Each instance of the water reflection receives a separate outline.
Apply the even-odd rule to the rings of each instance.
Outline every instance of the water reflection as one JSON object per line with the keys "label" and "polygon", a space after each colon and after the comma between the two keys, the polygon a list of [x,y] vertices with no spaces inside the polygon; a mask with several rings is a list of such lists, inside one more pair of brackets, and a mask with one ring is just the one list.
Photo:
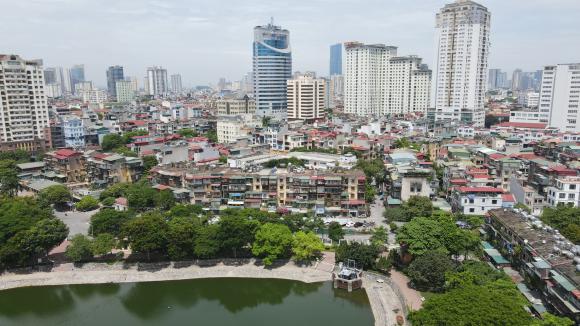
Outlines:
{"label": "water reflection", "polygon": [[192,308],[200,299],[218,301],[229,313],[236,313],[248,308],[253,308],[261,304],[277,305],[283,303],[284,299],[292,294],[304,296],[310,293],[317,292],[324,283],[317,283],[309,284],[285,280],[263,279],[234,279],[225,278],[221,279],[213,279],[167,282],[141,283],[134,284],[125,296],[121,300],[124,307],[130,312],[143,319],[148,319],[170,312],[166,307],[177,306],[183,308]]}
{"label": "water reflection", "polygon": [[32,287],[30,288],[23,288],[0,291],[0,315],[10,318],[14,318],[29,315],[37,317],[45,317],[55,315],[59,315],[65,312],[73,310],[75,304],[75,300],[69,288],[67,287]]}

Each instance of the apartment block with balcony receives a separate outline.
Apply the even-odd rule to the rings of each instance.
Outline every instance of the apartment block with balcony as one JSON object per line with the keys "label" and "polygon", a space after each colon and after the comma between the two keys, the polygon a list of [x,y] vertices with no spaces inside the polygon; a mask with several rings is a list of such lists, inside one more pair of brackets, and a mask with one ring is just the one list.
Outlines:
{"label": "apartment block with balcony", "polygon": [[44,161],[49,174],[56,177],[62,181],[68,183],[77,183],[86,181],[86,176],[85,159],[82,153],[69,149],[61,149],[44,154],[45,155]]}
{"label": "apartment block with balcony", "polygon": [[555,180],[554,186],[551,186],[546,189],[547,197],[547,203],[551,206],[555,207],[561,204],[566,205],[571,205],[575,207],[580,207],[580,177],[566,177],[564,178],[559,178]]}
{"label": "apartment block with balcony", "polygon": [[143,174],[143,162],[141,158],[131,157],[127,157],[118,154],[102,153],[96,153],[86,158],[86,165],[88,181],[92,184],[101,187],[106,187],[118,183],[133,183],[139,180]]}

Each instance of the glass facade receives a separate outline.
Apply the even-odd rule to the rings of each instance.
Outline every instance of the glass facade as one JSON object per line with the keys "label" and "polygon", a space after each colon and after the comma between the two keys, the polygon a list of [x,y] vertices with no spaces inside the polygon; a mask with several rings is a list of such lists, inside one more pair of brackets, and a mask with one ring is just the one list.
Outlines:
{"label": "glass facade", "polygon": [[269,24],[269,25],[255,27],[254,32],[253,57],[254,92],[256,103],[256,114],[260,116],[268,116],[278,120],[285,119],[286,115],[287,101],[286,94],[287,80],[291,79],[292,71],[292,62],[289,38],[289,32],[280,27]]}
{"label": "glass facade", "polygon": [[122,81],[124,80],[124,76],[123,67],[121,66],[112,66],[108,68],[107,73],[107,85],[109,94],[113,96],[116,96],[116,82],[118,81]]}
{"label": "glass facade", "polygon": [[330,48],[330,65],[329,74],[330,76],[337,75],[342,75],[342,44],[338,43],[340,44],[331,45]]}

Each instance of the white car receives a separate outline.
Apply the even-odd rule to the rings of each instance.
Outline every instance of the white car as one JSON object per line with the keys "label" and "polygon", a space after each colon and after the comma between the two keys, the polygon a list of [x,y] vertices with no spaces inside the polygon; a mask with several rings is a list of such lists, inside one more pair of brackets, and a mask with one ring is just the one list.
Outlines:
{"label": "white car", "polygon": [[380,283],[384,283],[384,280],[382,279],[377,279],[377,282]]}

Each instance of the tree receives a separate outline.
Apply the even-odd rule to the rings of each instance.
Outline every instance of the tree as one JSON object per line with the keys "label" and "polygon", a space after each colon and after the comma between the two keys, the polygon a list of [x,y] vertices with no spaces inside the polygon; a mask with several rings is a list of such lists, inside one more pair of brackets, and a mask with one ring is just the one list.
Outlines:
{"label": "tree", "polygon": [[485,286],[471,286],[455,289],[430,298],[424,303],[422,309],[410,313],[409,318],[413,325],[420,326],[442,325],[457,326],[469,325],[488,326],[502,325],[519,326],[530,325],[532,319],[524,309],[526,302],[512,283],[504,281],[497,281]]}
{"label": "tree", "polygon": [[149,156],[144,156],[142,157],[143,163],[143,168],[145,172],[149,172],[151,168],[152,168],[158,165],[158,162],[156,157],[152,155],[147,155]]}
{"label": "tree", "polygon": [[367,183],[365,186],[365,199],[367,203],[372,203],[375,199],[377,193],[375,187],[374,187]]}
{"label": "tree", "polygon": [[402,207],[405,212],[407,216],[407,222],[416,217],[430,217],[433,212],[433,205],[431,201],[428,197],[416,196],[411,196],[408,201],[403,204]]}
{"label": "tree", "polygon": [[115,203],[116,199],[111,197],[106,197],[108,198],[104,198],[101,202],[104,207],[112,207]]}
{"label": "tree", "polygon": [[453,262],[451,260],[446,254],[434,251],[430,251],[421,256],[420,256],[413,260],[408,269],[408,274],[414,285],[418,290],[438,291],[442,290],[445,284],[445,277],[446,273],[451,272],[454,268]]}
{"label": "tree", "polygon": [[155,199],[156,205],[159,209],[164,210],[168,210],[175,205],[176,200],[174,195],[172,191],[168,189],[164,189],[164,190],[159,191]]}
{"label": "tree", "polygon": [[204,214],[203,207],[199,205],[188,205],[178,204],[174,206],[166,213],[168,219],[172,219],[178,217],[193,217],[197,218],[199,215],[203,215]]}
{"label": "tree", "polygon": [[211,224],[197,229],[197,235],[194,241],[195,245],[194,248],[194,252],[197,257],[204,258],[213,258],[219,252],[220,248],[220,241],[218,236],[219,230],[219,226],[215,224]]}
{"label": "tree", "polygon": [[211,142],[213,143],[217,143],[218,142],[217,131],[213,130],[209,130],[211,131],[206,132],[204,136]]}
{"label": "tree", "polygon": [[124,227],[124,231],[130,243],[132,251],[146,253],[149,261],[151,252],[160,252],[165,253],[167,246],[167,236],[168,228],[167,224],[159,214],[153,213],[149,213],[140,216],[129,221]]}
{"label": "tree", "polygon": [[137,130],[133,131],[125,132],[122,137],[122,143],[124,144],[128,144],[133,142],[133,137],[138,136],[142,136],[147,135],[150,133],[148,131],[142,130]]}
{"label": "tree", "polygon": [[53,218],[49,219],[44,219],[39,221],[35,225],[31,230],[34,237],[37,242],[39,248],[41,248],[44,250],[44,254],[48,254],[51,249],[61,244],[66,238],[68,234],[69,230],[67,226],[60,220]]}
{"label": "tree", "polygon": [[549,313],[545,313],[540,317],[543,319],[535,319],[531,324],[531,326],[572,326],[576,324],[569,318],[556,316],[554,315]]}
{"label": "tree", "polygon": [[103,137],[103,139],[101,145],[102,150],[105,151],[110,151],[114,149],[124,145],[125,143],[120,135],[116,134],[108,134]]}
{"label": "tree", "polygon": [[384,216],[387,221],[391,222],[395,221],[402,222],[407,222],[409,221],[408,216],[406,212],[403,208],[399,207],[395,207],[391,208],[386,208],[384,212]]}
{"label": "tree", "polygon": [[54,217],[51,211],[38,205],[37,201],[29,197],[18,197],[14,198],[0,198],[0,247],[19,232],[27,230],[34,226],[38,221]]}
{"label": "tree", "polygon": [[69,259],[74,262],[81,262],[89,260],[93,257],[92,244],[91,240],[84,235],[80,234],[76,234],[71,240],[70,244],[66,249],[65,256]]}
{"label": "tree", "polygon": [[91,196],[84,196],[80,201],[75,204],[76,209],[83,212],[88,211],[94,210],[98,208],[99,208],[99,201],[93,197]]}
{"label": "tree", "polygon": [[312,232],[297,231],[294,235],[292,243],[292,247],[293,259],[297,261],[311,261],[321,256],[321,254],[324,249],[324,245],[319,237]]}
{"label": "tree", "polygon": [[339,240],[344,238],[345,233],[340,223],[336,222],[331,222],[328,226],[328,235],[331,240],[335,242],[339,242]]}
{"label": "tree", "polygon": [[45,207],[49,207],[53,203],[55,208],[63,208],[68,202],[72,201],[72,196],[69,190],[66,186],[62,185],[54,185],[46,188],[40,191],[38,195],[38,200],[41,205]]}
{"label": "tree", "polygon": [[91,235],[95,236],[104,233],[110,234],[115,237],[119,237],[123,226],[130,220],[130,216],[128,212],[117,211],[113,209],[109,208],[105,208],[95,214],[91,217],[90,226]]}
{"label": "tree", "polygon": [[103,190],[100,194],[100,200],[102,201],[107,198],[113,198],[115,199],[121,197],[125,197],[126,193],[130,186],[130,184],[126,183],[117,183]]}
{"label": "tree", "polygon": [[407,138],[403,137],[403,138],[396,139],[395,144],[394,142],[395,148],[409,148],[411,145],[411,143]]}
{"label": "tree", "polygon": [[126,191],[126,196],[128,203],[129,207],[138,211],[144,211],[155,207],[157,203],[158,193],[157,191],[147,184],[142,182],[135,184],[131,185]]}
{"label": "tree", "polygon": [[292,244],[292,234],[290,230],[287,226],[279,224],[268,223],[261,225],[256,233],[254,242],[252,248],[252,253],[257,256],[264,256],[263,262],[267,266],[271,265],[276,259],[287,256],[289,250]]}
{"label": "tree", "polygon": [[15,161],[11,160],[0,160],[0,194],[11,197],[15,196],[19,186],[19,182],[18,173],[16,167]]}
{"label": "tree", "polygon": [[168,244],[168,255],[173,260],[181,260],[192,255],[194,251],[194,246],[196,234],[196,229],[194,221],[188,217],[177,217],[172,219],[168,223],[168,230],[167,234]]}
{"label": "tree", "polygon": [[344,242],[339,245],[336,251],[336,260],[346,263],[349,260],[355,260],[357,268],[370,269],[374,268],[376,259],[377,259],[379,254],[379,250],[377,246],[372,245],[368,245],[357,242],[348,243]]}
{"label": "tree", "polygon": [[381,185],[385,182],[386,176],[384,164],[383,160],[379,159],[367,160],[362,160],[358,159],[356,167],[362,170],[365,174],[370,183],[373,179],[377,185]]}
{"label": "tree", "polygon": [[556,229],[560,230],[561,234],[565,236],[569,240],[576,244],[580,244],[580,207],[574,207],[570,205],[559,204],[556,208],[546,207],[543,211],[541,218],[542,221]]}
{"label": "tree", "polygon": [[259,223],[257,221],[238,216],[226,216],[221,217],[219,224],[219,237],[222,249],[230,250],[235,258],[237,255],[237,251],[240,250],[254,242],[256,232],[259,227]]}
{"label": "tree", "polygon": [[370,239],[371,243],[372,243],[377,246],[382,246],[386,243],[388,242],[388,231],[382,226],[381,226],[377,228],[373,230],[372,229],[372,234]]}
{"label": "tree", "polygon": [[504,280],[509,281],[510,279],[503,271],[497,270],[491,267],[486,262],[468,260],[459,265],[455,271],[449,272],[445,275],[445,286],[447,290],[462,287],[473,285],[477,285],[479,286],[488,284],[500,280]]}
{"label": "tree", "polygon": [[92,251],[93,255],[97,256],[101,256],[110,253],[115,246],[116,245],[116,241],[113,235],[106,233],[101,233],[93,240],[92,245]]}

